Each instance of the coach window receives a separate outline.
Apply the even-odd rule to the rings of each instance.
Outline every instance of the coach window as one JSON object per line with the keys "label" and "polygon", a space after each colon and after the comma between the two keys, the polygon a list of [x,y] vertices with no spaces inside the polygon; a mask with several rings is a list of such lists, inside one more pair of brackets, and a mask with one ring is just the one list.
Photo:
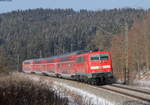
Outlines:
{"label": "coach window", "polygon": [[41,62],[39,61],[35,61],[36,64],[39,64]]}
{"label": "coach window", "polygon": [[75,60],[79,63],[86,61],[84,60],[84,56],[80,56],[82,57],[77,57],[77,60]]}
{"label": "coach window", "polygon": [[68,57],[65,57],[61,58],[61,61],[66,61],[70,58]]}
{"label": "coach window", "polygon": [[24,62],[24,64],[30,64],[30,62]]}
{"label": "coach window", "polygon": [[91,60],[94,61],[101,59],[100,58],[99,54],[95,55],[91,55]]}

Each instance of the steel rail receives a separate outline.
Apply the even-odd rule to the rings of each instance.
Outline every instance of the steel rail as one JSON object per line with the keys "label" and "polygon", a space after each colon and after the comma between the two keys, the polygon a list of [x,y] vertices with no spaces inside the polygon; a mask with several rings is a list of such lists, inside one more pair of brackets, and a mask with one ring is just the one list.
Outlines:
{"label": "steel rail", "polygon": [[138,99],[142,101],[150,103],[150,99],[148,99],[138,96],[124,92],[112,89],[105,87],[100,86],[97,88],[101,88],[102,89],[111,91],[117,93],[127,96],[131,97],[132,98]]}
{"label": "steel rail", "polygon": [[150,92],[148,92],[141,90],[131,88],[122,86],[117,85],[113,84],[111,85],[109,85],[113,87],[125,89],[137,92],[143,93],[149,95],[150,95]]}

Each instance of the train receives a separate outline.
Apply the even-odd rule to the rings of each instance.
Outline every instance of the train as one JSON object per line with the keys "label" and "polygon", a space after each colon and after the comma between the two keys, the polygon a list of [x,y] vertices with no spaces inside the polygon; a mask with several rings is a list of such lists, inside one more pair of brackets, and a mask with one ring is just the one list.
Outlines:
{"label": "train", "polygon": [[115,82],[114,81],[113,71],[112,64],[111,54],[109,51],[91,50],[83,50],[79,51],[76,51],[71,53],[67,53],[59,56],[55,56],[44,58],[35,59],[31,59],[23,61],[22,66],[22,71],[26,73],[30,73],[43,74],[49,76],[54,76],[60,78],[70,79],[84,82],[89,83],[93,85],[106,84]]}

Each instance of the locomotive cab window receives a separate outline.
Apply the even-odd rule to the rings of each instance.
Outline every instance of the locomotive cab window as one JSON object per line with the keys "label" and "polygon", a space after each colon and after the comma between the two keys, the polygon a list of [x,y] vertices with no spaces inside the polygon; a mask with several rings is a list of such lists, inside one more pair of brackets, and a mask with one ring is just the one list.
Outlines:
{"label": "locomotive cab window", "polygon": [[109,60],[108,54],[100,54],[100,60]]}
{"label": "locomotive cab window", "polygon": [[108,54],[98,54],[94,55],[91,55],[90,57],[91,61],[104,60],[109,60],[109,58]]}
{"label": "locomotive cab window", "polygon": [[92,61],[99,60],[100,56],[99,58],[99,54],[95,55],[91,55],[91,59]]}

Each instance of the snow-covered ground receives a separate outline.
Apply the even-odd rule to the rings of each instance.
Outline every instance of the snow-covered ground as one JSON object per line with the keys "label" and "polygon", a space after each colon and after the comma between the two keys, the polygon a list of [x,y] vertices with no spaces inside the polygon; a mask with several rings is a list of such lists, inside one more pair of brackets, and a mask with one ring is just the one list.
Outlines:
{"label": "snow-covered ground", "polygon": [[72,92],[72,93],[77,95],[78,96],[82,97],[82,101],[81,99],[82,102],[80,103],[87,105],[116,105],[114,104],[111,102],[110,102],[107,100],[103,98],[101,98],[97,96],[94,94],[90,93],[86,91],[80,90],[82,89],[75,88],[64,83],[62,83],[55,81],[54,83],[56,87],[56,90],[62,91],[58,89],[61,89],[57,87],[62,87],[66,89],[66,91],[70,92],[68,91]]}
{"label": "snow-covered ground", "polygon": [[137,85],[143,88],[148,89],[150,90],[150,71],[146,71],[148,72],[140,73],[141,74],[135,77],[137,77],[134,81],[133,83],[136,85]]}
{"label": "snow-covered ground", "polygon": [[70,86],[68,84],[57,82],[59,81],[54,81],[53,84],[49,82],[51,81],[47,80],[42,81],[42,78],[40,78],[36,76],[30,77],[32,76],[28,76],[26,77],[37,82],[38,81],[40,81],[41,83],[41,81],[46,84],[48,84],[53,87],[53,89],[56,93],[57,94],[59,95],[57,96],[66,97],[68,98],[70,102],[69,105],[82,105],[80,104],[85,105],[115,105],[117,104],[113,104],[112,102],[110,102],[103,98],[101,98],[97,96],[96,95],[83,90]]}
{"label": "snow-covered ground", "polygon": [[106,90],[101,89],[94,87],[96,86],[91,86],[87,84],[79,83],[75,81],[73,81],[62,79],[48,77],[44,76],[34,75],[28,75],[24,74],[20,75],[19,73],[19,76],[24,77],[28,79],[32,80],[36,82],[42,82],[42,83],[50,86],[50,89],[53,89],[56,93],[59,96],[63,97],[67,97],[69,100],[69,105],[137,105],[135,104],[125,104],[128,103],[136,103],[134,102],[138,103],[138,101],[129,97],[128,97],[121,95],[116,95],[115,93],[106,91]]}

